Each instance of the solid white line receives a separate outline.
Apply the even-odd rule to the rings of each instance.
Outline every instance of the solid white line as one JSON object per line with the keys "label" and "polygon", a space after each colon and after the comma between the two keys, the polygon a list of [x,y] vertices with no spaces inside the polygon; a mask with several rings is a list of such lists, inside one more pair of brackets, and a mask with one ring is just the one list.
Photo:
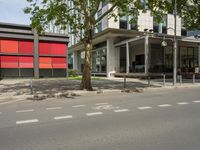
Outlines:
{"label": "solid white line", "polygon": [[138,109],[143,110],[147,109],[151,109],[153,107],[147,106],[143,106],[145,107],[138,107]]}
{"label": "solid white line", "polygon": [[33,120],[28,120],[16,121],[16,124],[21,124],[32,123],[39,122],[39,120],[37,119],[31,119]]}
{"label": "solid white line", "polygon": [[60,116],[54,117],[55,120],[66,119],[72,118],[72,116],[70,115],[66,116]]}
{"label": "solid white line", "polygon": [[87,105],[73,105],[75,106],[71,106],[74,108],[85,107]]}
{"label": "solid white line", "polygon": [[96,105],[107,105],[109,103],[96,103]]}
{"label": "solid white line", "polygon": [[158,107],[169,107],[173,105],[168,104],[161,104],[163,105],[158,105]]}
{"label": "solid white line", "polygon": [[85,115],[89,116],[100,115],[104,114],[101,112],[95,112],[93,113],[88,113]]}
{"label": "solid white line", "polygon": [[127,109],[121,109],[117,110],[114,110],[114,112],[126,112],[130,110]]}
{"label": "solid white line", "polygon": [[187,102],[179,102],[176,104],[181,105],[185,105],[190,103]]}
{"label": "solid white line", "polygon": [[35,110],[31,109],[29,110],[19,110],[15,112],[18,113],[22,113],[29,112],[33,112]]}
{"label": "solid white line", "polygon": [[51,108],[46,108],[46,110],[55,110],[62,109],[62,107],[49,107]]}
{"label": "solid white line", "polygon": [[200,100],[195,100],[197,101],[192,101],[195,103],[200,103]]}

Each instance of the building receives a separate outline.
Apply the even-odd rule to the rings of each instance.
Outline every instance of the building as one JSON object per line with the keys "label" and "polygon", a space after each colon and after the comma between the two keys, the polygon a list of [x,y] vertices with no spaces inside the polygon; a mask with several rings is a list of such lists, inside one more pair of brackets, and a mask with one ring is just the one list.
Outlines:
{"label": "building", "polygon": [[[107,16],[101,21],[96,29],[93,41],[92,64],[92,72],[96,74],[103,75],[109,77],[113,74],[122,74],[126,73],[133,74],[137,74],[137,73],[146,75],[150,72],[151,73],[169,73],[169,74],[173,72],[173,52],[174,18],[174,14],[166,14],[163,18],[162,23],[157,23],[154,17],[150,13],[147,9],[146,13],[141,11],[136,24],[129,24],[130,16],[125,16],[120,18],[116,21],[108,16]],[[177,28],[178,52],[177,56],[178,68],[183,72],[194,72],[195,68],[200,66],[200,39],[190,39],[185,37],[187,33],[182,24],[181,18],[177,17]],[[84,47],[74,36],[71,36],[71,41],[68,53],[68,58],[69,66],[73,66],[73,68],[81,72],[83,71],[84,55]],[[106,11],[113,5],[109,4],[102,4],[99,9],[98,13],[96,15],[97,18]],[[161,44],[164,40],[167,45],[163,46]]]}
{"label": "building", "polygon": [[30,26],[24,25],[4,23],[0,23],[0,74],[1,78],[8,77],[33,77],[37,78],[42,77],[65,77],[67,73],[67,67],[68,69],[67,60],[67,52],[68,36],[64,34],[46,33],[42,36],[38,35],[35,30],[33,30]]}

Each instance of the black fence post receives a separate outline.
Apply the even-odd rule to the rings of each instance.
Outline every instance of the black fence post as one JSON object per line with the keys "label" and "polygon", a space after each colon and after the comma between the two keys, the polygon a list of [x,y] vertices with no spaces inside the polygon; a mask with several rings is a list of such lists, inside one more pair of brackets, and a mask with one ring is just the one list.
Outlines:
{"label": "black fence post", "polygon": [[148,87],[152,86],[151,85],[150,80],[150,76],[148,76]]}
{"label": "black fence post", "polygon": [[126,76],[124,76],[124,89],[126,89]]}

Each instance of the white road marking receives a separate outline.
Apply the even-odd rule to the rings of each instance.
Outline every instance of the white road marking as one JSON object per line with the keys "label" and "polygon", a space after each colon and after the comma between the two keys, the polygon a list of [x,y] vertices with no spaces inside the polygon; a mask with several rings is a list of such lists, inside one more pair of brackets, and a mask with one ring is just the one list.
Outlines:
{"label": "white road marking", "polygon": [[93,113],[88,113],[85,115],[89,116],[100,115],[104,114],[101,112],[95,112]]}
{"label": "white road marking", "polygon": [[16,124],[20,124],[33,123],[39,122],[39,120],[37,119],[31,119],[33,120],[28,120],[16,121]]}
{"label": "white road marking", "polygon": [[117,109],[119,110],[114,110],[114,112],[126,112],[130,110],[127,109]]}
{"label": "white road marking", "polygon": [[163,105],[158,105],[158,107],[169,107],[173,105],[168,104],[161,104]]}
{"label": "white road marking", "polygon": [[181,105],[185,105],[190,103],[187,102],[179,102],[176,104]]}
{"label": "white road marking", "polygon": [[96,103],[96,105],[108,105],[108,103]]}
{"label": "white road marking", "polygon": [[62,109],[62,107],[48,107],[50,108],[46,108],[46,110],[55,110]]}
{"label": "white road marking", "polygon": [[15,112],[18,113],[22,113],[29,112],[33,112],[35,110],[31,109],[29,110],[19,110]]}
{"label": "white road marking", "polygon": [[147,106],[143,106],[145,107],[138,107],[138,109],[143,110],[147,109],[151,109],[153,107]]}
{"label": "white road marking", "polygon": [[87,105],[75,105],[71,107],[75,108],[85,107]]}
{"label": "white road marking", "polygon": [[192,101],[195,103],[200,103],[200,100],[195,100],[197,101]]}
{"label": "white road marking", "polygon": [[55,120],[68,119],[74,117],[70,115],[66,116],[60,116],[54,117]]}

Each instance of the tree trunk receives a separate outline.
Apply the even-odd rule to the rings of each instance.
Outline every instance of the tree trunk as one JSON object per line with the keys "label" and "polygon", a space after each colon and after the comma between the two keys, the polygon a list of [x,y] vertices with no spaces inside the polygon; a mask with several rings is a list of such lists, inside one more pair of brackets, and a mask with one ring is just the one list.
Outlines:
{"label": "tree trunk", "polygon": [[82,81],[80,87],[81,90],[85,90],[92,91],[93,89],[92,90],[91,78],[92,62],[92,32],[90,37],[89,35],[87,39],[84,43],[85,47],[85,59],[83,72]]}

